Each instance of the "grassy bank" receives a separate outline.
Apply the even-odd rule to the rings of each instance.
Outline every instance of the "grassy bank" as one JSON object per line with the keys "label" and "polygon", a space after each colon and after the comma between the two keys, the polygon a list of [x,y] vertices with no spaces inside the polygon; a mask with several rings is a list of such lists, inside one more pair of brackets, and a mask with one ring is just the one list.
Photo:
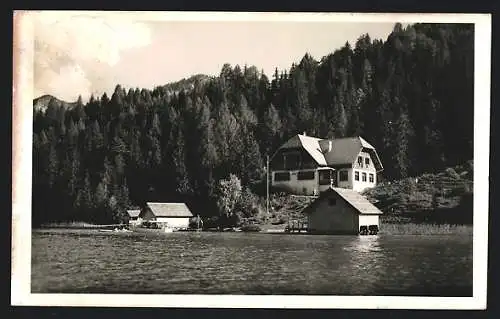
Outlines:
{"label": "grassy bank", "polygon": [[[464,205],[462,200],[462,205],[458,204],[454,207],[450,207],[417,211],[402,207],[392,210],[387,207],[383,207],[384,214],[381,218],[380,234],[391,235],[445,235],[449,234],[468,235],[472,234],[473,227],[467,218],[463,218],[464,215],[472,215],[472,210],[471,205]],[[315,200],[313,197],[296,196],[282,193],[276,193],[271,195],[270,200],[270,211],[269,215],[265,214],[265,208],[259,207],[259,213],[247,220],[243,220],[243,224],[255,224],[259,226],[262,232],[272,232],[284,230],[289,221],[307,222],[307,217],[302,214],[302,210]],[[406,192],[403,187],[399,192],[399,197]],[[405,212],[403,209],[409,209]]]}
{"label": "grassy bank", "polygon": [[74,221],[70,221],[72,222],[57,222],[47,223],[43,224],[35,228],[56,228],[75,229],[93,229],[106,228],[111,226],[109,225],[100,225],[84,222]]}
{"label": "grassy bank", "polygon": [[400,224],[383,224],[381,225],[379,234],[384,235],[453,235],[472,235],[473,231],[472,225],[461,225],[439,224],[428,224],[406,223]]}
{"label": "grassy bank", "polygon": [[473,162],[470,161],[462,165],[447,169],[441,172],[423,174],[419,176],[390,182],[383,182],[362,193],[384,213],[383,219],[392,224],[406,224],[410,223],[421,224],[444,224],[471,225],[473,218]]}
{"label": "grassy bank", "polygon": [[244,220],[244,222],[264,225],[273,228],[285,227],[288,222],[294,220],[304,222],[306,222],[307,217],[301,213],[306,207],[314,201],[315,197],[298,196],[282,193],[274,193],[270,195],[269,202],[269,214],[266,215],[265,198],[261,199],[257,214]]}

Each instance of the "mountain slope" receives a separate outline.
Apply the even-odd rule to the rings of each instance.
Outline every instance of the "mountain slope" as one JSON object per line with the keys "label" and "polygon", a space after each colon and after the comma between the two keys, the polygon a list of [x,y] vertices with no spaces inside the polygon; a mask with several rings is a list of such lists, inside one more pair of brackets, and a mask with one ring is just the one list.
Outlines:
{"label": "mountain slope", "polygon": [[[213,78],[207,75],[202,74],[198,74],[187,78],[160,86],[169,95],[176,93],[178,93],[183,90],[188,92],[194,89],[196,85],[204,85]],[[51,95],[46,94],[34,99],[33,104],[34,110],[37,111],[45,112],[48,107],[50,103],[54,103],[59,106],[62,106],[66,109],[70,109],[74,107],[78,102],[68,102],[57,98]]]}
{"label": "mountain slope", "polygon": [[35,111],[38,111],[45,112],[48,107],[51,103],[54,103],[55,105],[64,107],[65,109],[69,109],[73,108],[76,104],[76,102],[67,102],[59,99],[51,95],[43,95],[33,100],[33,106]]}
{"label": "mountain slope", "polygon": [[163,89],[166,90],[167,94],[172,94],[177,93],[181,91],[189,91],[194,89],[196,85],[203,85],[214,78],[204,74],[197,74],[180,80],[175,82],[172,82],[162,86]]}

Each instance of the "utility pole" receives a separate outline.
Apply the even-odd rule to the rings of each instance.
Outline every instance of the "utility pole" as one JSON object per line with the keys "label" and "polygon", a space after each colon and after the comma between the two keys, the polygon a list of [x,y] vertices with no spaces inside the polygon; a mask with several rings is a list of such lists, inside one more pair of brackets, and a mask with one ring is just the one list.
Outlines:
{"label": "utility pole", "polygon": [[266,201],[267,219],[269,216],[269,155],[266,155]]}

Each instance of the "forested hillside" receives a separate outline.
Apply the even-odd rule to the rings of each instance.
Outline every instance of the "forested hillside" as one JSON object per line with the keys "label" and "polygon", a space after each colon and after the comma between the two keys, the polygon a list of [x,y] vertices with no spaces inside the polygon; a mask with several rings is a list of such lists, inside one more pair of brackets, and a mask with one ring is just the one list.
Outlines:
{"label": "forested hillside", "polygon": [[125,214],[124,208],[150,201],[186,201],[196,213],[207,216],[218,214],[216,186],[219,180],[233,173],[241,179],[244,193],[255,192],[255,184],[265,178],[265,155],[273,153],[282,142],[295,134],[304,132],[320,137],[337,137],[361,135],[376,147],[384,166],[383,178],[391,180],[439,170],[471,160],[473,153],[473,94],[474,34],[473,25],[418,24],[403,28],[398,23],[386,41],[373,39],[363,34],[353,45],[348,44],[318,61],[307,54],[287,70],[278,70],[269,78],[254,66],[224,65],[218,77],[198,76],[151,90],[123,89],[119,84],[111,96],[92,97],[85,105],[80,98],[71,108],[61,107],[50,98],[46,110],[37,107],[34,111],[33,161],[33,220],[36,224],[48,221],[76,220],[100,223],[121,220]]}
{"label": "forested hillside", "polygon": [[469,161],[461,165],[450,167],[439,173],[426,173],[414,178],[407,178],[378,184],[376,187],[365,190],[363,194],[383,212],[382,221],[386,223],[424,222],[458,224],[472,224],[473,218],[473,162]]}

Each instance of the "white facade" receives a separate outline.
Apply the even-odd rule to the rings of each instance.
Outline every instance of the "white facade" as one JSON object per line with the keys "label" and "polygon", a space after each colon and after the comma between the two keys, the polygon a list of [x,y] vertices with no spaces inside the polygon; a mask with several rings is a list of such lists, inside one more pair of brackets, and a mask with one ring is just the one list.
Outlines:
{"label": "white facade", "polygon": [[[291,193],[305,195],[317,195],[332,186],[361,192],[377,185],[377,172],[384,170],[374,147],[360,137],[326,140],[300,135],[293,137],[280,147],[271,160],[271,185]],[[333,174],[326,183],[324,173],[318,173],[324,169],[332,170]]]}
{"label": "white facade", "polygon": [[[317,170],[310,169],[308,170],[289,170],[273,171],[271,184],[274,186],[295,194],[308,195],[319,195],[319,193],[328,189],[331,185],[331,183],[325,184],[324,185],[320,184],[320,172]],[[281,174],[288,174],[290,180],[281,180],[276,178]],[[305,179],[301,178],[300,175],[311,175]]]}
{"label": "white facade", "polygon": [[[338,169],[337,174],[338,187],[352,189],[356,191],[360,192],[368,188],[376,186],[377,181],[376,170],[373,164],[370,154],[364,152],[360,152],[352,168],[348,168]],[[358,159],[361,159],[362,163],[361,165]],[[344,178],[347,176],[347,179]]]}
{"label": "white facade", "polygon": [[353,166],[352,179],[352,189],[360,192],[368,188],[374,187],[377,182],[376,170],[374,165],[373,160],[369,153],[364,152],[360,152]]}
{"label": "white facade", "polygon": [[180,229],[187,229],[189,225],[189,222],[190,218],[188,217],[156,217],[156,222],[163,225],[171,228]]}
{"label": "white facade", "polygon": [[375,225],[378,227],[380,227],[379,222],[379,216],[377,215],[365,215],[361,214],[360,216],[359,214],[359,225],[362,226],[368,226]]}
{"label": "white facade", "polygon": [[142,224],[142,218],[138,218],[134,219],[130,219],[129,221],[129,224],[133,226],[137,226]]}

